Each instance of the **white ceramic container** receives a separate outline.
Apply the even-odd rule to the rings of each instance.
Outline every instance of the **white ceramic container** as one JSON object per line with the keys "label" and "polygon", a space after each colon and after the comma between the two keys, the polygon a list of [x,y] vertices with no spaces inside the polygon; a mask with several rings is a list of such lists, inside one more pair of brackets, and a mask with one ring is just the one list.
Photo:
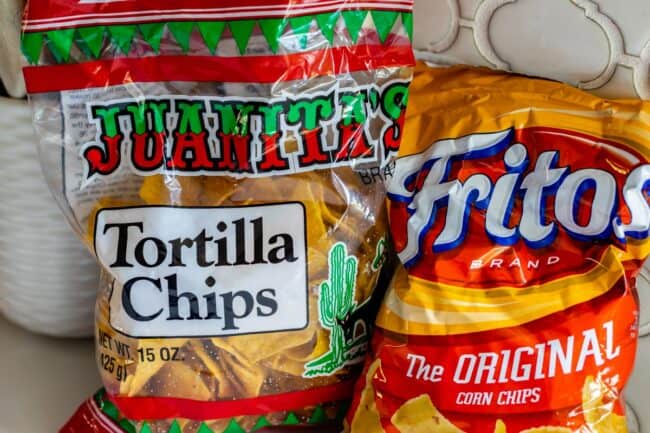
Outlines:
{"label": "white ceramic container", "polygon": [[45,183],[38,160],[33,130],[31,124],[31,112],[26,103],[22,101],[0,98],[0,213],[0,311],[12,321],[35,332],[55,336],[76,337],[92,335],[94,302],[98,277],[98,269],[89,253],[73,234],[53,198]]}

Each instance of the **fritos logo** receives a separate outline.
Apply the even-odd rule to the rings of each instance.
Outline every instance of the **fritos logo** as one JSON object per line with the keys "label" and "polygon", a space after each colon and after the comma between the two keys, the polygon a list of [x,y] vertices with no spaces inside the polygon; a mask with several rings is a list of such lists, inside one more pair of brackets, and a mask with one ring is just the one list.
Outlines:
{"label": "fritos logo", "polygon": [[[634,150],[615,143],[575,132],[550,128],[536,127],[509,130],[437,141],[424,152],[399,159],[389,187],[393,233],[399,255],[411,274],[428,280],[473,286],[542,282],[585,271],[598,264],[584,257],[600,258],[611,242],[625,249],[628,239],[646,239],[650,228],[650,208],[646,199],[650,178],[650,167]],[[472,252],[458,256],[461,247]]]}

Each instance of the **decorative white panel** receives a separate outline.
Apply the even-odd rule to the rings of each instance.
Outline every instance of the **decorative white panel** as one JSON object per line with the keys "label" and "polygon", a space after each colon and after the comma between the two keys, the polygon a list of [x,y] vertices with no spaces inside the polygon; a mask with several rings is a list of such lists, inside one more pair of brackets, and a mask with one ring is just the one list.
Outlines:
{"label": "decorative white panel", "polygon": [[416,0],[416,47],[421,58],[444,64],[466,63],[560,80],[607,97],[626,97],[650,99],[650,2],[646,0]]}

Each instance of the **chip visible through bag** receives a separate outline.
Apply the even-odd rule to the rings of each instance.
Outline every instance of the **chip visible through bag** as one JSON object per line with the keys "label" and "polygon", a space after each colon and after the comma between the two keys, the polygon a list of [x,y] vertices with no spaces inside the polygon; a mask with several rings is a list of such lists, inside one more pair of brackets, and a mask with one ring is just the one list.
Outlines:
{"label": "chip visible through bag", "polygon": [[45,173],[70,222],[100,262],[103,271],[96,309],[97,360],[105,388],[83,405],[62,433],[109,432],[120,428],[128,433],[240,433],[275,427],[320,425],[341,422],[356,378],[360,374],[380,296],[376,293],[387,252],[388,227],[383,181],[391,175],[401,138],[413,63],[411,1],[393,0],[372,1],[250,0],[159,2],[153,0],[84,2],[61,0],[30,0],[24,19],[23,51],[30,65],[24,71],[31,99]]}

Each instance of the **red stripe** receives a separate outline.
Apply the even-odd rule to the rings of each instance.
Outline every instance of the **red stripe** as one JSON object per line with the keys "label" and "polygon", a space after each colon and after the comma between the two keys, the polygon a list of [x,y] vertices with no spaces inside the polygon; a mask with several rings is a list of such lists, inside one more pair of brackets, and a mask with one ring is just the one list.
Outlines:
{"label": "red stripe", "polygon": [[120,58],[75,64],[34,66],[23,68],[28,92],[33,94],[68,90],[103,87],[130,83],[175,81],[196,82],[245,82],[268,83],[306,79],[322,75],[336,75],[348,72],[357,72],[389,67],[410,66],[414,64],[414,56],[409,45],[385,47],[380,45],[364,45],[352,47],[341,47],[286,55],[225,57],[191,56],[155,56],[139,58]]}
{"label": "red stripe", "polygon": [[97,433],[116,433],[123,430],[115,425],[111,420],[107,419],[101,415],[92,398],[82,404],[71,418],[60,428],[59,433],[86,433],[90,432]]}
{"label": "red stripe", "polygon": [[[85,21],[81,22],[76,19],[63,18],[50,21],[24,21],[23,32],[42,32],[99,25],[106,26],[124,24],[139,24],[177,22],[212,21],[226,21],[240,19],[232,17],[238,14],[230,16],[221,16],[201,11],[192,11],[184,13],[175,13],[171,16],[167,13],[163,14],[157,13],[140,13],[133,16],[124,17],[106,16],[83,16],[79,19]],[[308,16],[324,13],[333,13],[337,11],[357,9],[354,4],[332,8],[326,12],[320,11],[316,12],[312,9],[299,8],[288,10],[281,10],[260,12],[256,11],[253,16],[242,16],[241,18],[251,19],[280,18]],[[399,12],[412,12],[412,6],[400,5],[389,6],[373,6],[371,10]]]}
{"label": "red stripe", "polygon": [[232,418],[238,416],[252,416],[263,415],[277,412],[292,411],[328,402],[335,402],[349,399],[352,395],[354,382],[350,381],[323,387],[316,388],[304,391],[264,396],[255,398],[223,401],[200,401],[185,399],[162,397],[121,397],[108,395],[108,397],[118,408],[123,416],[133,421],[180,418],[200,421]]}
{"label": "red stripe", "polygon": [[[26,19],[28,23],[42,20],[63,19],[95,14],[107,16],[114,14],[149,12],[157,13],[193,9],[197,10],[214,9],[231,10],[235,11],[244,9],[248,7],[267,8],[282,8],[292,15],[294,11],[299,12],[300,8],[320,6],[324,0],[233,0],[185,0],[181,2],[174,0],[134,0],[106,2],[81,3],[77,0],[29,0],[26,11]],[[343,6],[349,6],[358,3],[394,3],[396,8],[408,9],[413,5],[413,0],[339,0],[332,2],[332,11],[338,10]]]}
{"label": "red stripe", "polygon": [[[177,22],[212,21],[228,21],[240,19],[291,18],[291,17],[310,16],[323,13],[331,13],[344,10],[356,10],[355,5],[347,5],[326,12],[309,9],[299,9],[272,11],[261,13],[257,12],[253,15],[239,17],[237,13],[230,16],[224,16],[206,13],[202,11],[175,14],[171,15],[155,13],[141,14],[131,17],[120,17],[106,16],[88,17],[84,16],[79,19],[84,21],[67,19],[55,20],[50,22],[34,21],[24,21],[23,26],[23,32],[42,32],[99,25],[106,26],[125,24],[139,24]],[[412,6],[382,6],[373,6],[371,10],[399,12],[411,12]]]}

